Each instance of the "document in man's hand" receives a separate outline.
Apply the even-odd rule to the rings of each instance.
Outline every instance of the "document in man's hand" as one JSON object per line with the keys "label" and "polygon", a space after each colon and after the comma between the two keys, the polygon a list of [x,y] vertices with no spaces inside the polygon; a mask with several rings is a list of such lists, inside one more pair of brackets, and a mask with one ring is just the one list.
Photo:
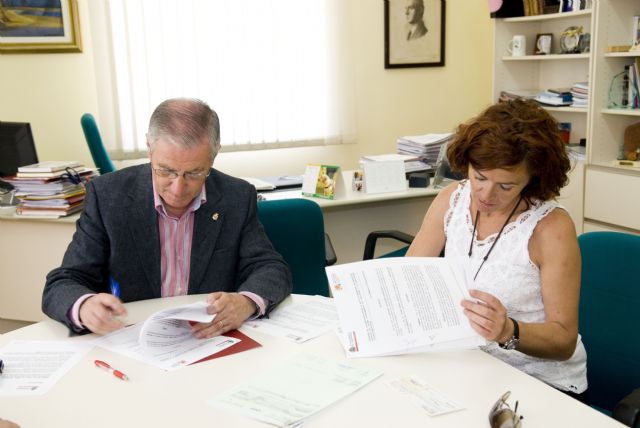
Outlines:
{"label": "document in man's hand", "polygon": [[348,357],[364,357],[472,348],[485,344],[485,340],[472,329],[460,303],[464,299],[470,299],[466,285],[468,275],[463,261],[446,258],[405,257],[401,258],[383,258],[328,267],[326,271],[340,320],[339,336]]}
{"label": "document in man's hand", "polygon": [[221,351],[239,342],[240,339],[227,336],[219,336],[209,339],[198,339],[192,333],[189,321],[202,322],[211,322],[215,316],[206,314],[206,302],[197,302],[192,304],[163,310],[155,313],[145,321],[111,333],[96,340],[95,344],[101,347],[156,366],[165,370],[174,370],[200,360],[208,356]]}

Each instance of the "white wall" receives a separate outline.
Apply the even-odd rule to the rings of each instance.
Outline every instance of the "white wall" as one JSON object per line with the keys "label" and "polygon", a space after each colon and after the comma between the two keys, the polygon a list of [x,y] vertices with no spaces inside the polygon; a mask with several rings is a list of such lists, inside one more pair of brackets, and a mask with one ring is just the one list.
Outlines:
{"label": "white wall", "polygon": [[[450,0],[446,2],[446,67],[384,70],[383,2],[379,0],[346,0],[353,2],[353,36],[355,47],[357,126],[357,144],[338,146],[267,150],[252,152],[221,153],[216,162],[217,168],[233,174],[254,176],[302,172],[306,163],[327,163],[340,165],[346,169],[354,169],[361,154],[374,154],[394,151],[397,136],[451,130],[460,122],[479,112],[491,101],[492,27],[485,0]],[[31,122],[39,156],[42,160],[74,159],[93,164],[79,124],[80,117],[85,111],[97,114],[98,106],[93,59],[94,44],[91,37],[87,0],[78,0],[84,49],[83,53],[57,54],[0,54],[0,120]]]}

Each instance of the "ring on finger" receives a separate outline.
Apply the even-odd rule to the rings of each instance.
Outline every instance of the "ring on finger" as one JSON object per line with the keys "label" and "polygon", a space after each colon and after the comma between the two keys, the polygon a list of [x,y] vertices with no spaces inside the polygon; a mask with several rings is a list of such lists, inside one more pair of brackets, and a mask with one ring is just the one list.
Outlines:
{"label": "ring on finger", "polygon": [[224,326],[225,326],[223,321],[221,320],[219,322],[221,331],[223,328],[224,330]]}

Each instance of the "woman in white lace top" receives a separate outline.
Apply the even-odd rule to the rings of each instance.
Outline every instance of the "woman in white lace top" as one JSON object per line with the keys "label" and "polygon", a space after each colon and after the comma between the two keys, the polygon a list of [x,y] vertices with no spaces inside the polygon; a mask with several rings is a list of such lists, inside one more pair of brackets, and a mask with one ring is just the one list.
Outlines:
{"label": "woman in white lace top", "polygon": [[491,106],[479,116],[460,126],[447,151],[449,161],[454,171],[464,174],[466,179],[452,184],[439,193],[426,214],[422,225],[408,252],[407,256],[438,256],[444,248],[446,257],[467,257],[474,280],[469,293],[480,302],[465,301],[461,303],[472,327],[488,341],[485,351],[579,399],[586,400],[586,354],[578,333],[578,312],[581,262],[574,224],[568,214],[555,200],[567,180],[570,163],[555,120],[535,102],[516,100]]}

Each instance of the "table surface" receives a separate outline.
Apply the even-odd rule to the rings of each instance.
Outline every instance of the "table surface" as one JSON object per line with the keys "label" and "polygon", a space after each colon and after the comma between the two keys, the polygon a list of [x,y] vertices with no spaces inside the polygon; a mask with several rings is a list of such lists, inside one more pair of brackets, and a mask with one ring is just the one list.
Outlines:
{"label": "table surface", "polygon": [[[119,426],[144,427],[247,427],[268,425],[241,415],[210,407],[204,402],[220,392],[247,381],[285,359],[300,352],[310,352],[354,365],[379,368],[385,374],[358,391],[310,418],[305,425],[311,427],[415,427],[489,427],[487,413],[499,396],[507,390],[512,391],[510,402],[519,399],[519,413],[524,416],[524,427],[578,426],[583,427],[622,427],[619,423],[479,350],[356,359],[347,359],[334,333],[330,332],[302,344],[298,344],[252,331],[243,331],[261,343],[262,347],[168,372],[97,347],[92,350],[45,395],[33,397],[3,397],[0,401],[0,417],[13,420],[23,427],[110,427]],[[386,380],[410,375],[419,377],[461,404],[464,410],[431,418],[388,386]],[[0,336],[0,347],[12,340],[61,340],[69,337],[66,328],[57,322],[47,320]],[[127,303],[129,322],[141,321],[157,310],[201,300],[204,296],[184,296]],[[128,375],[132,380],[124,382],[94,367],[94,359],[105,360]],[[282,305],[305,300],[307,296],[291,296]],[[94,334],[70,339],[81,341],[90,340]]]}

